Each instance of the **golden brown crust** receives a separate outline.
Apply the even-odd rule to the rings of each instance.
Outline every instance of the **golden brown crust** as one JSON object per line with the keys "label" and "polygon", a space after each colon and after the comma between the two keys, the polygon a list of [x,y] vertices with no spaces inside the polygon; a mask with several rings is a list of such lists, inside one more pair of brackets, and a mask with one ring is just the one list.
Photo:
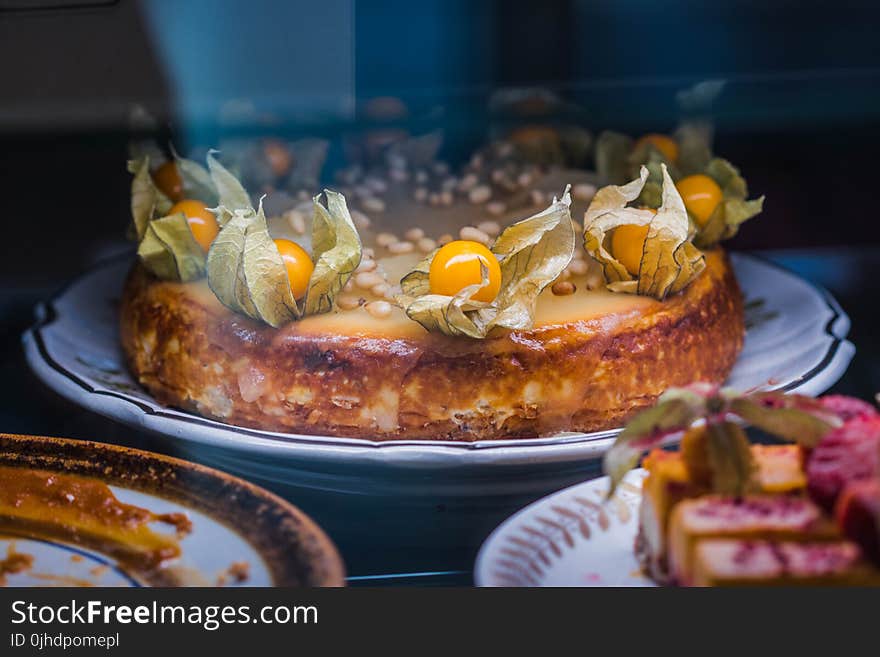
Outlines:
{"label": "golden brown crust", "polygon": [[698,380],[723,382],[743,345],[744,329],[742,296],[726,256],[719,251],[708,254],[706,271],[683,292],[649,308],[619,315],[545,326],[478,341],[424,333],[408,337],[306,333],[294,323],[278,330],[206,304],[181,285],[159,282],[136,265],[126,283],[121,312],[121,341],[130,367],[140,382],[162,403],[186,408],[231,424],[270,430],[387,440],[405,438],[465,440],[531,437],[563,431],[592,431],[617,427],[635,412],[651,404],[664,389]]}

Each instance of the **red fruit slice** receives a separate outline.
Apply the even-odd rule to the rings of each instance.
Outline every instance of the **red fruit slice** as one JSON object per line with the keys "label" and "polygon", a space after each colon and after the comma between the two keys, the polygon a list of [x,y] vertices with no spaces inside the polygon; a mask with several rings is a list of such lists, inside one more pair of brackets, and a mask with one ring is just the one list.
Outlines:
{"label": "red fruit slice", "polygon": [[836,506],[835,517],[839,527],[846,536],[861,546],[864,555],[876,563],[880,564],[880,479],[871,478],[849,484],[839,498]]}
{"label": "red fruit slice", "polygon": [[820,398],[820,402],[823,408],[836,414],[845,422],[858,418],[868,418],[880,416],[880,413],[874,405],[857,398],[840,395],[828,395]]}
{"label": "red fruit slice", "polygon": [[810,454],[807,464],[808,490],[815,502],[831,513],[838,497],[848,483],[874,477],[880,476],[880,416],[852,418],[842,426],[830,432]]}

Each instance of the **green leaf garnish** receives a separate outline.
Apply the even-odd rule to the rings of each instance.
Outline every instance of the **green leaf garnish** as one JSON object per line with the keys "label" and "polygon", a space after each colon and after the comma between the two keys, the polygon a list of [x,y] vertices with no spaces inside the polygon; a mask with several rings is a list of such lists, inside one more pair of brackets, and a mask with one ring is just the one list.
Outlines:
{"label": "green leaf garnish", "polygon": [[[682,200],[665,165],[660,164],[663,181],[660,206],[655,214],[648,210],[627,206],[638,198],[642,192],[649,175],[648,167],[642,166],[638,178],[622,186],[610,185],[598,190],[585,214],[584,225],[585,250],[602,265],[607,287],[612,291],[652,296],[662,300],[668,295],[682,290],[705,269],[705,257],[689,240],[689,220]],[[612,230],[624,225],[649,226],[638,273],[634,277],[609,249]]]}
{"label": "green leaf garnish", "polygon": [[544,288],[555,280],[570,262],[575,248],[575,237],[570,215],[570,195],[567,187],[561,200],[556,200],[544,211],[507,227],[498,237],[490,251],[498,258],[501,271],[501,285],[498,295],[491,303],[474,301],[471,297],[488,283],[488,270],[481,266],[482,282],[466,287],[453,296],[431,294],[429,279],[430,265],[436,251],[423,260],[401,280],[402,293],[398,299],[408,316],[430,331],[479,339],[484,338],[496,327],[511,329],[527,329],[532,327],[537,298]]}

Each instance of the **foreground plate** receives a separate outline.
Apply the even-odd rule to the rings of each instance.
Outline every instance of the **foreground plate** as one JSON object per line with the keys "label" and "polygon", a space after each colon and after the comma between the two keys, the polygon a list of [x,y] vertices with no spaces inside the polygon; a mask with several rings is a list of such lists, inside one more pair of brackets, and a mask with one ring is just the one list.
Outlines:
{"label": "foreground plate", "polygon": [[[344,569],[335,547],[318,527],[299,510],[274,495],[234,477],[190,463],[137,450],[82,441],[0,434],[0,465],[30,468],[54,473],[83,475],[106,483],[121,502],[144,508],[157,514],[183,513],[191,520],[193,530],[179,540],[182,556],[167,568],[182,585],[308,586],[343,585]],[[0,573],[0,583],[12,586],[142,586],[148,583],[120,566],[112,557],[70,542],[45,540],[14,529],[0,534],[0,563],[11,558],[31,560],[30,566],[18,572]],[[174,534],[172,527],[150,526],[154,531]],[[247,575],[236,579],[235,572]]]}
{"label": "foreground plate", "polygon": [[638,512],[641,499],[641,484],[647,472],[640,469],[629,473],[614,498],[605,503],[609,482],[608,477],[602,477],[566,489],[536,502],[512,516],[492,533],[481,548],[475,565],[475,581],[478,586],[653,586],[653,582],[641,573],[633,549],[638,527]]}
{"label": "foreground plate", "polygon": [[[129,376],[124,364],[117,333],[117,304],[130,259],[113,260],[75,280],[55,298],[38,308],[38,322],[23,338],[28,362],[44,383],[79,405],[119,421],[179,440],[178,445],[191,457],[264,482],[284,482],[295,479],[311,488],[370,494],[397,494],[404,491],[416,494],[491,494],[486,484],[486,466],[516,468],[528,473],[508,471],[506,482],[494,492],[503,493],[518,490],[539,494],[585,478],[571,467],[599,457],[610,444],[617,430],[510,441],[481,441],[470,443],[439,441],[398,441],[372,442],[367,440],[278,433],[236,427],[160,405]],[[762,387],[819,395],[840,378],[854,354],[854,346],[844,339],[849,329],[849,319],[829,294],[784,269],[751,256],[733,254],[732,261],[748,304],[748,329],[744,348],[728,382],[739,389]],[[387,477],[388,470],[408,474],[408,479]],[[542,481],[526,481],[544,468]],[[429,485],[424,480],[427,469],[433,474]]]}

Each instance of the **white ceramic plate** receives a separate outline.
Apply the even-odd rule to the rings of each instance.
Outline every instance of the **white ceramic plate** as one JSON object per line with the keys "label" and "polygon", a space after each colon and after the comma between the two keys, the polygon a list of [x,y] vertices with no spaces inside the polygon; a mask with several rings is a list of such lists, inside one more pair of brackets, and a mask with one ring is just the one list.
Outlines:
{"label": "white ceramic plate", "polygon": [[[44,476],[78,476],[109,487],[116,499],[158,515],[177,514],[189,519],[190,528],[179,536],[173,523],[150,522],[149,530],[177,540],[181,554],[153,576],[133,572],[107,554],[101,541],[91,541],[85,532],[75,541],[64,532],[64,540],[53,540],[31,528],[7,518],[0,532],[0,586],[146,586],[151,584],[193,586],[296,586],[343,585],[344,567],[336,549],[319,527],[297,508],[266,491],[227,474],[184,461],[134,449],[84,441],[47,437],[0,434],[0,466],[43,472]],[[18,572],[8,572],[2,566],[6,559],[31,562]]]}
{"label": "white ceramic plate", "polygon": [[[117,333],[117,301],[131,260],[119,257],[73,281],[58,296],[37,308],[38,322],[23,337],[28,363],[46,384],[78,405],[116,420],[175,439],[185,455],[263,482],[297,482],[310,488],[374,495],[400,494],[466,496],[516,492],[537,495],[583,479],[584,462],[594,461],[609,447],[617,430],[520,440],[459,443],[444,441],[377,441],[269,432],[232,426],[161,405],[133,381],[124,366]],[[840,378],[854,354],[854,346],[845,339],[850,321],[830,294],[775,265],[752,256],[736,254],[731,257],[748,305],[748,330],[744,348],[728,382],[739,389],[764,387],[819,395]]]}
{"label": "white ceramic plate", "polygon": [[480,586],[654,586],[653,582],[641,573],[633,549],[638,527],[638,511],[641,498],[641,484],[647,472],[641,469],[629,472],[614,498],[605,503],[609,482],[607,476],[570,487],[534,503],[509,518],[492,533],[482,546],[475,565],[475,583]]}

